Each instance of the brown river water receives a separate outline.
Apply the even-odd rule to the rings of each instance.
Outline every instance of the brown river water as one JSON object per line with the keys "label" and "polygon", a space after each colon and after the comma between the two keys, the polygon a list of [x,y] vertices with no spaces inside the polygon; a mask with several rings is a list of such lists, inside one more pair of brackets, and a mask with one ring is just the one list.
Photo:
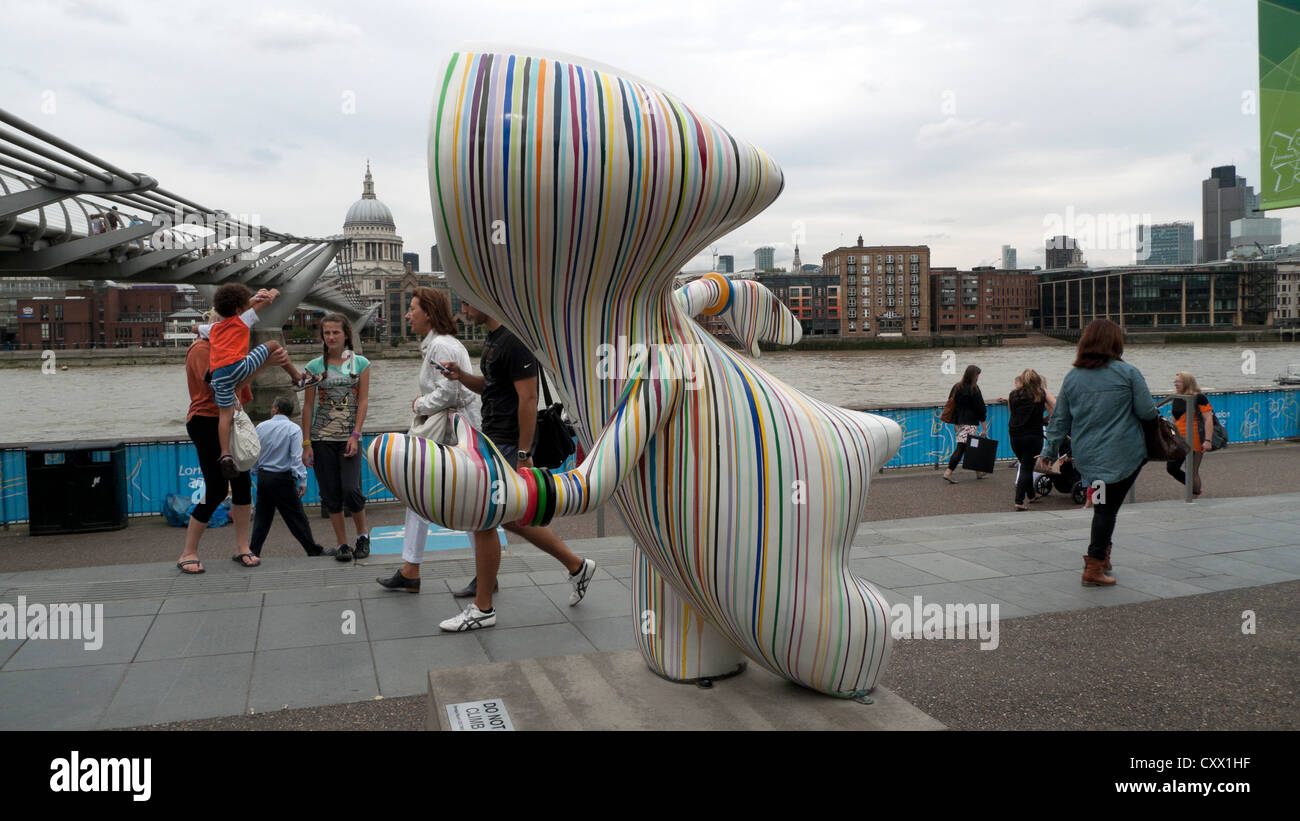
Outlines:
{"label": "brown river water", "polygon": [[[0,370],[0,442],[16,443],[132,437],[185,438],[184,417],[189,402],[182,363],[126,367],[76,366],[45,375],[38,360],[29,368]],[[986,400],[1004,396],[1011,390],[1013,377],[1029,366],[1039,371],[1047,380],[1049,391],[1058,389],[1073,360],[1074,346],[1050,344],[954,349],[948,357],[939,349],[884,351],[778,352],[764,354],[756,364],[787,383],[820,400],[847,407],[877,408],[919,403],[939,404],[968,363],[981,367],[980,385]],[[1174,373],[1185,370],[1196,376],[1204,390],[1219,391],[1272,386],[1272,378],[1300,360],[1300,344],[1284,343],[1235,344],[1132,345],[1124,358],[1141,370],[1153,392],[1171,392]],[[381,360],[374,364],[367,430],[402,428],[409,422],[410,402],[416,392],[417,359]],[[294,359],[301,366],[312,357],[305,355]]]}

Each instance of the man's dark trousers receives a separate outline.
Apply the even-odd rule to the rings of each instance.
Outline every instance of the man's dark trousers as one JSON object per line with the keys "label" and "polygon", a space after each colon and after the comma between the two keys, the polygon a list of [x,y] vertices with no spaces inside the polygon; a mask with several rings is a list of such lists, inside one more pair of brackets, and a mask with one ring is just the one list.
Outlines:
{"label": "man's dark trousers", "polygon": [[300,543],[308,555],[318,555],[323,548],[315,542],[297,490],[297,479],[291,471],[278,472],[258,471],[257,476],[257,498],[249,552],[259,556],[276,511],[279,511],[291,533]]}

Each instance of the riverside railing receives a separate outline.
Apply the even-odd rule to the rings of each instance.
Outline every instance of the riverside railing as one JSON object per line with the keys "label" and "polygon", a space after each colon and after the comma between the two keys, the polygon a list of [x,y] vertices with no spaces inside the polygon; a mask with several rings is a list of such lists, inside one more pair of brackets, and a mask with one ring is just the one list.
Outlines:
{"label": "riverside railing", "polygon": [[[188,439],[125,439],[129,517],[160,516],[168,493],[196,500],[204,487],[194,447]],[[1207,393],[1215,413],[1229,434],[1230,443],[1261,442],[1300,437],[1300,390],[1295,388]],[[955,446],[955,427],[939,422],[942,405],[921,405],[902,408],[874,409],[870,411],[896,420],[903,429],[903,444],[896,456],[884,469],[944,465]],[[28,518],[25,445],[0,445],[0,525],[25,522]],[[989,435],[998,441],[997,459],[1014,460],[1007,434],[1007,405],[989,404]],[[371,472],[368,465],[363,465],[362,486],[370,502],[394,501],[393,497]],[[308,505],[319,503],[319,493],[313,470],[308,470],[308,488],[303,500]],[[375,436],[387,431],[372,431],[363,438],[363,447]],[[1168,406],[1160,410],[1168,417]]]}

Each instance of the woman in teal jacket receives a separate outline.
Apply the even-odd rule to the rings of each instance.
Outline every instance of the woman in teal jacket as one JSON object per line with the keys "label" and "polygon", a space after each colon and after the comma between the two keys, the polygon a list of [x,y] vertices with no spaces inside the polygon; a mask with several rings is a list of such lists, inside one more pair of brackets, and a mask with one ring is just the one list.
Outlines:
{"label": "woman in teal jacket", "polygon": [[1064,379],[1040,457],[1039,471],[1056,460],[1059,447],[1068,434],[1075,464],[1087,486],[1094,488],[1091,538],[1082,578],[1083,586],[1104,586],[1114,584],[1109,556],[1118,511],[1147,459],[1142,420],[1153,420],[1158,415],[1148,387],[1138,369],[1123,361],[1123,331],[1110,320],[1098,319],[1088,324],[1079,340],[1074,367]]}

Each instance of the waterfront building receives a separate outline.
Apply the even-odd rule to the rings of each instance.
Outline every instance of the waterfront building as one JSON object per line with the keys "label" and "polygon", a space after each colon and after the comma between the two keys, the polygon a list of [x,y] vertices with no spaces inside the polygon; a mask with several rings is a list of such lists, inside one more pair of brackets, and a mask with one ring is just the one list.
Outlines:
{"label": "waterfront building", "polygon": [[1150,225],[1138,224],[1137,229],[1136,264],[1141,265],[1190,265],[1196,263],[1195,252],[1194,225],[1191,221],[1176,221],[1168,223]]}
{"label": "waterfront building", "polygon": [[1212,262],[1224,259],[1231,247],[1231,225],[1233,221],[1254,216],[1259,204],[1259,198],[1243,177],[1237,176],[1234,165],[1214,167],[1209,178],[1202,181],[1202,224],[1203,254],[1201,261]]}
{"label": "waterfront building", "polygon": [[719,255],[717,269],[719,273],[726,274],[734,273],[735,269],[734,264],[734,255]]}
{"label": "waterfront building", "polygon": [[928,246],[890,245],[867,246],[859,235],[857,245],[838,248],[823,255],[822,273],[838,280],[841,312],[841,338],[908,337],[924,337],[930,334],[930,250]]}
{"label": "waterfront building", "polygon": [[1017,250],[1009,245],[1003,245],[1001,249],[1001,269],[1010,271],[1017,269]]}
{"label": "waterfront building", "polygon": [[1130,330],[1264,327],[1274,322],[1279,282],[1277,261],[1234,261],[1185,266],[1129,266],[1097,269],[1044,271],[1038,288],[1042,330],[1079,330],[1094,318],[1105,317]]}
{"label": "waterfront building", "polygon": [[932,268],[929,283],[931,306],[931,331],[944,335],[960,334],[1022,333],[1035,327],[1038,308],[1038,277],[1030,272],[1000,270],[989,267],[976,267],[969,271],[962,271],[955,268]]}
{"label": "waterfront building", "polygon": [[393,318],[390,328],[390,339],[402,341],[419,341],[407,322],[405,314],[417,287],[428,287],[445,292],[449,296],[453,316],[458,328],[458,337],[463,341],[481,341],[485,334],[482,327],[469,322],[461,312],[462,301],[458,295],[448,287],[444,272],[417,272],[409,268],[400,276],[391,278],[387,282],[385,296],[386,314]]}
{"label": "waterfront building", "polygon": [[366,339],[376,339],[391,332],[391,324],[395,319],[384,304],[388,279],[401,276],[405,269],[403,258],[403,239],[397,233],[391,210],[376,197],[374,182],[369,162],[367,162],[361,197],[350,206],[345,217],[343,233],[350,242],[346,247],[352,266],[352,278],[362,299],[369,304],[381,303],[380,312],[362,334]]}
{"label": "waterfront building", "polygon": [[168,318],[183,308],[191,307],[185,296],[173,285],[146,285],[123,288],[100,283],[93,288],[68,290],[64,296],[37,297],[17,300],[18,322],[17,346],[23,349],[66,349],[120,347],[159,347],[165,344]]}
{"label": "waterfront building", "polygon": [[1275,326],[1289,328],[1300,327],[1300,260],[1279,261],[1277,269],[1276,310]]}
{"label": "waterfront building", "polygon": [[770,271],[774,269],[774,248],[769,246],[763,246],[754,251],[755,263],[754,270],[759,273]]}
{"label": "waterfront building", "polygon": [[1045,269],[1070,268],[1079,268],[1085,265],[1081,255],[1081,251],[1074,238],[1062,235],[1058,235],[1047,240],[1045,246],[1046,256]]}
{"label": "waterfront building", "polygon": [[842,312],[841,288],[840,279],[836,276],[814,273],[763,273],[756,277],[757,281],[769,289],[791,312],[800,323],[804,337],[835,337],[840,335]]}
{"label": "waterfront building", "polygon": [[70,288],[74,290],[91,287],[92,283],[55,280],[44,277],[0,277],[0,348],[18,345],[19,317],[18,303],[20,299],[30,299],[39,297],[52,298],[65,296]]}
{"label": "waterfront building", "polygon": [[1257,252],[1261,249],[1281,244],[1281,219],[1258,216],[1232,220],[1230,227],[1230,249],[1236,251],[1240,249],[1247,249],[1252,252]]}

